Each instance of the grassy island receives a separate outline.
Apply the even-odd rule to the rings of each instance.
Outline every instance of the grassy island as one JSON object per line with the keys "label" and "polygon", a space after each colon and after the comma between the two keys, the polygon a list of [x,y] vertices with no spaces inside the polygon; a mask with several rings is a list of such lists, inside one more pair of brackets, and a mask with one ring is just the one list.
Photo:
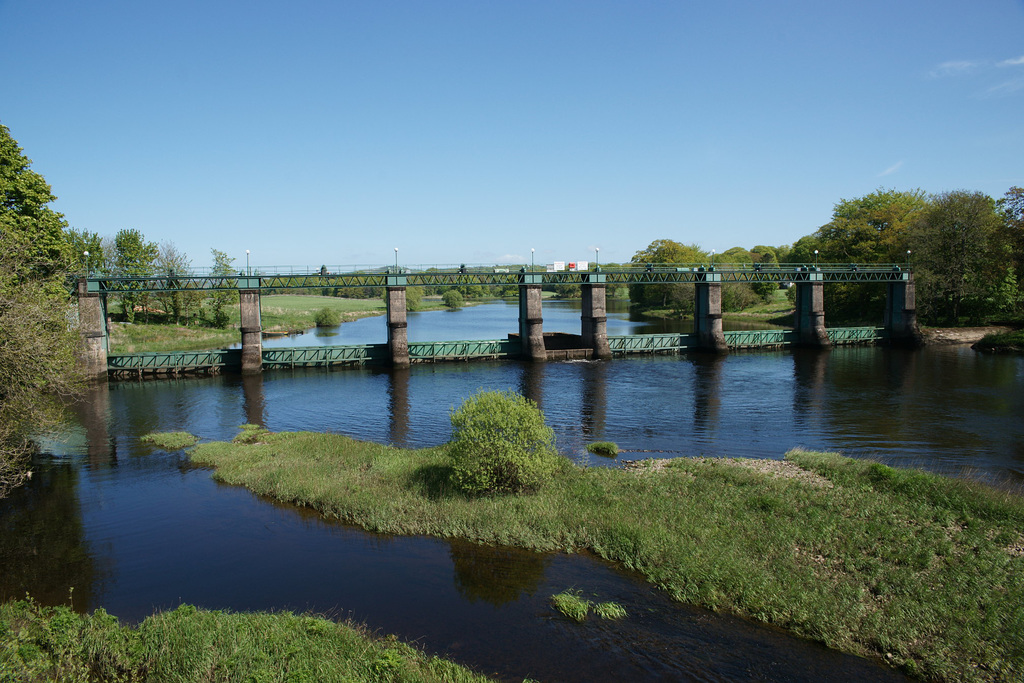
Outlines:
{"label": "grassy island", "polygon": [[215,478],[281,500],[300,504],[374,532],[463,538],[479,543],[568,552],[587,550],[641,572],[675,599],[772,623],[844,651],[875,657],[923,678],[946,680],[1021,680],[1024,670],[1024,502],[1020,497],[969,482],[823,453],[792,451],[781,461],[682,458],[665,461],[643,461],[626,468],[578,468],[566,462],[536,491],[515,495],[466,496],[452,486],[448,448],[405,450],[324,433],[272,433],[248,426],[232,443],[201,443],[191,451],[195,464],[216,467]]}
{"label": "grassy island", "polygon": [[1003,352],[1024,353],[1024,330],[1018,330],[1010,332],[991,334],[987,335],[972,346],[977,350],[989,352]]}

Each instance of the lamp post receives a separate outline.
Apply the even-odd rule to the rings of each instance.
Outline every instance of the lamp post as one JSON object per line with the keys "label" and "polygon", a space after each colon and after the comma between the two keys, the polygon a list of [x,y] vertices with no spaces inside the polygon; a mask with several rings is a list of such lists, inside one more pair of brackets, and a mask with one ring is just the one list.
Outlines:
{"label": "lamp post", "polygon": [[907,258],[907,266],[909,269],[910,264],[911,254],[911,250],[908,249],[906,252]]}
{"label": "lamp post", "polygon": [[813,253],[815,258],[814,263],[815,267],[817,267],[819,250],[815,249]]}
{"label": "lamp post", "polygon": [[251,275],[250,267],[249,264],[249,260],[250,250],[246,248],[245,254],[246,252],[246,274],[247,276]]}
{"label": "lamp post", "polygon": [[395,257],[395,273],[397,274],[399,269],[398,268],[398,254],[399,250],[398,247],[394,247]]}
{"label": "lamp post", "polygon": [[86,249],[83,253],[86,263],[86,277],[88,278],[90,275],[89,251]]}
{"label": "lamp post", "polygon": [[713,248],[711,251],[711,268],[714,268],[714,263],[715,251]]}
{"label": "lamp post", "polygon": [[534,268],[534,255],[535,249],[531,247],[531,272],[533,272]]}

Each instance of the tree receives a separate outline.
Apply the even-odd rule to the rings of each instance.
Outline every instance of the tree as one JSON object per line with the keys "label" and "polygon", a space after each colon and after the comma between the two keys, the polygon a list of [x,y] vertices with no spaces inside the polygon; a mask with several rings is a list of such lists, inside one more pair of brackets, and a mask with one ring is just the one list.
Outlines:
{"label": "tree", "polygon": [[[693,310],[693,285],[681,284],[629,285],[629,294],[631,306],[640,310],[649,309],[671,309],[682,315]],[[660,239],[654,241],[646,248],[635,253],[630,264],[655,266],[669,264],[709,263],[709,254],[696,245],[686,245],[667,239]]]}
{"label": "tree", "polygon": [[984,193],[959,190],[937,195],[911,233],[911,243],[918,293],[918,305],[927,315],[942,316],[952,324],[957,324],[961,316],[966,314],[976,320],[986,313],[985,296],[990,293],[1000,273],[995,267],[996,238],[1003,222],[993,199]]}
{"label": "tree", "polygon": [[928,201],[923,190],[903,191],[879,189],[872,193],[855,199],[842,200],[834,206],[833,219],[816,232],[822,250],[832,262],[903,262],[908,247],[911,228],[920,220],[928,207]]}
{"label": "tree", "polygon": [[[187,321],[192,311],[200,305],[203,295],[200,291],[183,287],[179,290],[155,293],[155,297],[161,307],[168,316],[173,319],[175,324],[180,324],[183,317]],[[180,252],[172,242],[165,242],[160,245],[155,262],[155,271],[161,274],[171,276],[175,275],[186,276],[191,274],[191,261],[184,252]],[[178,281],[179,286],[185,281]]]}
{"label": "tree", "polygon": [[458,290],[451,289],[445,291],[442,296],[442,300],[445,306],[451,309],[456,309],[461,308],[464,304],[464,298]]}
{"label": "tree", "polygon": [[[227,309],[229,305],[238,302],[238,292],[233,290],[213,290],[209,297],[209,306],[210,312],[209,321],[212,326],[221,329],[226,328],[230,320],[230,315]],[[230,258],[226,253],[215,249],[211,249],[214,265],[211,271],[211,275],[230,276],[235,274],[233,263],[234,259]]]}
{"label": "tree", "polygon": [[98,233],[68,229],[67,235],[70,251],[70,262],[69,266],[72,273],[83,274],[87,272],[94,273],[102,271],[104,260],[104,253],[103,240]]}
{"label": "tree", "polygon": [[16,250],[21,256],[21,262],[8,264],[19,272],[28,272],[40,276],[50,275],[66,269],[70,248],[65,231],[67,223],[62,214],[54,211],[47,205],[56,199],[44,178],[30,169],[31,161],[26,157],[6,126],[0,124],[0,232],[5,236],[8,249]]}
{"label": "tree", "polygon": [[32,447],[31,435],[43,433],[60,421],[62,401],[76,394],[84,384],[77,367],[75,354],[79,342],[75,326],[68,323],[73,318],[63,277],[69,251],[63,216],[46,206],[54,197],[42,176],[28,169],[30,163],[4,126],[0,124],[0,497],[24,480]]}
{"label": "tree", "polygon": [[[122,229],[115,235],[115,268],[118,276],[132,278],[148,277],[154,274],[154,265],[159,251],[156,243],[146,241],[141,232],[136,229]],[[123,311],[126,322],[133,323],[135,319],[136,308],[140,308],[148,316],[148,302],[150,297],[147,293],[130,291],[121,295]],[[129,283],[126,288],[131,289],[135,283]]]}

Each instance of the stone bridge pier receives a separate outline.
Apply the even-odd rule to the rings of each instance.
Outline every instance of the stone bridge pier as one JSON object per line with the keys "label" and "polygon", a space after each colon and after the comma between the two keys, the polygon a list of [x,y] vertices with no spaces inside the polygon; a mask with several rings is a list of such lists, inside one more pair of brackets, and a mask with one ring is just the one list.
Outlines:
{"label": "stone bridge pier", "polygon": [[797,337],[796,345],[812,348],[830,348],[831,346],[824,319],[823,284],[823,275],[820,271],[812,270],[806,273],[807,279],[796,282],[796,299],[795,304],[794,327]]}
{"label": "stone bridge pier", "polygon": [[406,286],[387,286],[386,291],[387,329],[387,342],[392,365],[401,368],[408,367],[410,363],[407,328],[407,309]]}
{"label": "stone bridge pier", "polygon": [[262,337],[260,299],[260,289],[243,289],[239,291],[240,301],[241,357],[241,370],[243,374],[254,374],[262,371]]}
{"label": "stone bridge pier", "polygon": [[[581,286],[582,297],[581,334],[584,347],[592,349],[592,359],[608,359],[612,357],[607,335],[607,323],[606,284],[587,283]],[[593,274],[597,278],[601,278],[601,274]]]}
{"label": "stone bridge pier", "polygon": [[81,366],[89,379],[103,381],[107,380],[107,361],[108,349],[107,345],[105,299],[99,292],[89,292],[86,277],[78,279],[77,292],[79,327],[81,342],[78,353]]}
{"label": "stone bridge pier", "polygon": [[535,361],[546,361],[547,355],[543,334],[542,293],[540,284],[524,284],[519,286],[519,331],[523,358]]}
{"label": "stone bridge pier", "polygon": [[913,348],[923,345],[923,337],[918,326],[916,310],[916,288],[912,273],[905,271],[903,280],[898,282],[891,282],[887,284],[887,292],[886,307],[884,317],[884,326],[889,336],[890,345]]}
{"label": "stone bridge pier", "polygon": [[717,353],[725,353],[728,349],[723,330],[721,278],[720,273],[708,272],[703,275],[703,281],[695,282],[695,291],[694,330],[697,335],[700,349]]}

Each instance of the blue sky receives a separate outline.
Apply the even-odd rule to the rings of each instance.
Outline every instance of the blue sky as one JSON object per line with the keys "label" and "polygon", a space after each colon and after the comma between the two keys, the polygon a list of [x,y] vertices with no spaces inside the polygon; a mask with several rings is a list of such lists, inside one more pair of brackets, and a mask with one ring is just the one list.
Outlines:
{"label": "blue sky", "polygon": [[0,2],[0,118],[59,196],[55,206],[75,228],[111,236],[122,228],[139,228],[153,242],[172,242],[199,266],[209,265],[211,247],[254,265],[393,264],[395,246],[402,264],[524,262],[536,248],[536,262],[583,260],[624,261],[655,239],[668,238],[714,250],[792,243],[829,220],[834,203],[881,188],[982,191],[998,198],[1024,178],[1024,0],[788,2],[388,0],[355,2],[65,2]]}

